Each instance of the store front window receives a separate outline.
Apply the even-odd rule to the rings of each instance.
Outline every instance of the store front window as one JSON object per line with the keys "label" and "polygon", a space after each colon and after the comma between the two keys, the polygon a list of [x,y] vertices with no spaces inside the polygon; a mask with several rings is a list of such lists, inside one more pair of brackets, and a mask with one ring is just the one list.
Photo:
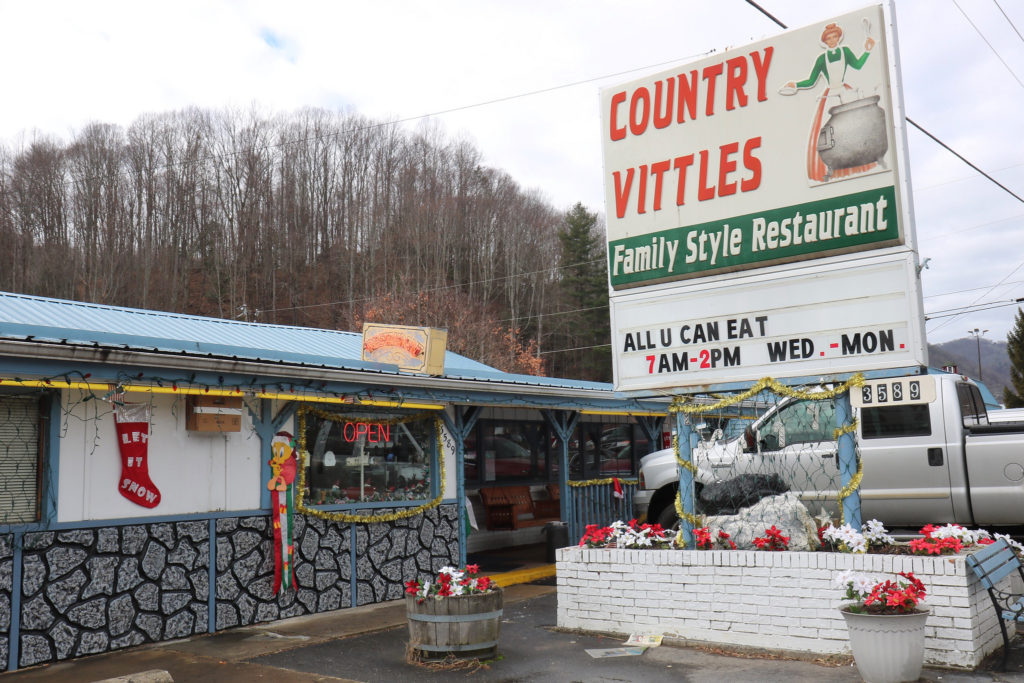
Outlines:
{"label": "store front window", "polygon": [[[561,445],[552,429],[544,421],[481,419],[464,443],[464,469],[466,486],[486,486],[507,483],[544,483],[558,481]],[[596,478],[636,476],[639,460],[650,452],[650,444],[639,425],[632,423],[583,422],[575,429],[569,444],[569,476],[575,480]]]}
{"label": "store front window", "polygon": [[300,416],[300,426],[304,422],[304,441],[299,447],[309,453],[309,464],[305,473],[307,503],[311,505],[341,504],[360,502],[420,501],[433,497],[431,473],[437,447],[437,421],[434,413],[411,415],[366,411],[337,413],[319,410],[304,410]]}
{"label": "store front window", "polygon": [[464,463],[465,482],[468,486],[501,483],[547,482],[550,477],[549,457],[553,450],[554,436],[543,422],[518,420],[480,420],[464,445],[465,456]]}
{"label": "store front window", "polygon": [[650,444],[639,425],[632,423],[617,423],[613,424],[589,422],[579,424],[573,435],[569,448],[570,464],[570,478],[577,479],[604,478],[614,476],[631,476],[637,473],[639,460],[650,452]]}

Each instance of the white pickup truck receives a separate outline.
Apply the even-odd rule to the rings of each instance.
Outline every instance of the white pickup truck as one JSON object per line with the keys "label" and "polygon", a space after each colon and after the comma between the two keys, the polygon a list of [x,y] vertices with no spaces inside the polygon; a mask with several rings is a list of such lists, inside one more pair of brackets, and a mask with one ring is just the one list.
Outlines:
{"label": "white pickup truck", "polygon": [[[943,373],[868,381],[852,393],[851,400],[858,423],[856,437],[864,472],[861,488],[862,517],[879,519],[889,527],[950,523],[989,526],[1024,524],[1024,422],[989,422],[981,394],[973,381],[963,376]],[[834,517],[839,513],[836,498],[841,479],[838,472],[834,400],[785,400],[766,412],[740,436],[729,440],[701,441],[694,450],[696,510],[701,513],[700,491],[705,486],[743,474],[778,474],[787,488],[796,492],[814,515],[824,506]],[[676,521],[674,503],[680,475],[672,448],[650,454],[641,460],[640,481],[634,500],[634,513],[667,526]]]}

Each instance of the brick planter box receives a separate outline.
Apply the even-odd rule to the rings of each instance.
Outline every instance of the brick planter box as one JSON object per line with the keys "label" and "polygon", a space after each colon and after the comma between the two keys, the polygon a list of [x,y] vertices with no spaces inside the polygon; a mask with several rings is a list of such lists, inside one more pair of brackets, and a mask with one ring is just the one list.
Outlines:
{"label": "brick planter box", "polygon": [[966,567],[964,555],[935,557],[800,552],[591,549],[573,547],[557,550],[558,627],[619,634],[658,633],[708,643],[825,654],[850,654],[847,629],[837,607],[845,601],[833,578],[839,571],[853,570],[885,579],[900,571],[911,571],[926,584],[931,612],[926,625],[925,664],[971,670],[1002,643],[998,621],[986,592]]}

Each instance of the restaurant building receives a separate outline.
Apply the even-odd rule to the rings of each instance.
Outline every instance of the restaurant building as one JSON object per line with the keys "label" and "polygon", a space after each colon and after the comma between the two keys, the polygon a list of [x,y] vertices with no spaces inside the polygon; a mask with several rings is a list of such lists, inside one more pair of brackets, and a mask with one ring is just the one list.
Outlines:
{"label": "restaurant building", "polygon": [[[578,528],[595,513],[593,491],[609,489],[609,479],[630,486],[640,457],[660,446],[667,402],[624,397],[607,384],[504,373],[443,349],[443,330],[388,328],[370,345],[366,334],[243,322],[0,293],[0,670],[9,670],[147,643],[400,598],[408,579],[425,579],[442,566],[461,564],[471,549],[536,542],[540,529],[532,510],[511,510],[518,522],[502,530],[489,529],[481,489],[526,486],[545,514]],[[605,513],[628,516],[628,495]],[[587,507],[574,502],[589,487]]]}

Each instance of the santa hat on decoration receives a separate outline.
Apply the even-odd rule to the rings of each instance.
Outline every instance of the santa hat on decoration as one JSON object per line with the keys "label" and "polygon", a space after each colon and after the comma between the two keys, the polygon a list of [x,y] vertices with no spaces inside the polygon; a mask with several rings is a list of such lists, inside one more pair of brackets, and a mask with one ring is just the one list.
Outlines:
{"label": "santa hat on decoration", "polygon": [[613,480],[613,496],[619,499],[624,499],[623,489],[619,480],[616,476]]}
{"label": "santa hat on decoration", "polygon": [[293,438],[292,434],[286,431],[279,431],[273,436],[272,442],[282,443],[290,443]]}

